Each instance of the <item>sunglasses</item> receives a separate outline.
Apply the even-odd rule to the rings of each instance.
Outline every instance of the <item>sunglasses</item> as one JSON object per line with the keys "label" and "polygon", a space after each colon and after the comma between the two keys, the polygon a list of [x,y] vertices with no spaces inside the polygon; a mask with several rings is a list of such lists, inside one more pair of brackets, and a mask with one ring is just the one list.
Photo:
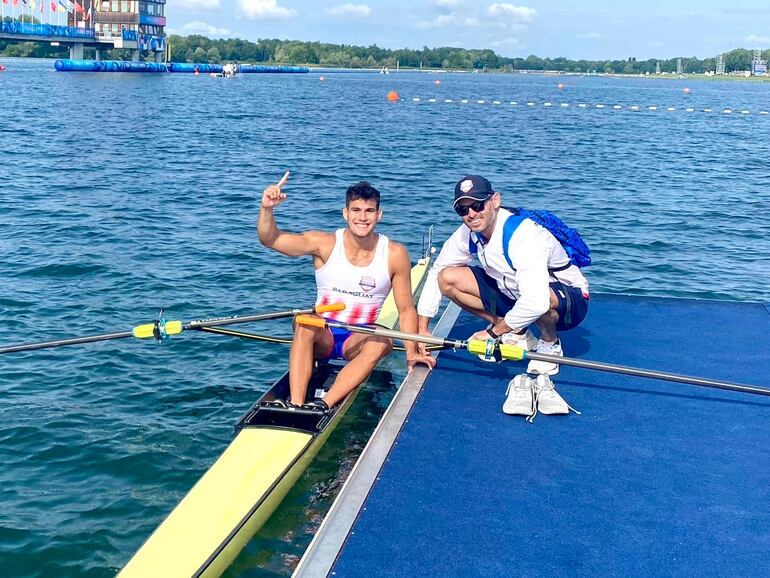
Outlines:
{"label": "sunglasses", "polygon": [[493,196],[491,195],[485,199],[476,201],[472,203],[465,205],[459,204],[454,207],[457,214],[462,217],[467,216],[470,210],[473,210],[476,214],[484,210],[486,202]]}

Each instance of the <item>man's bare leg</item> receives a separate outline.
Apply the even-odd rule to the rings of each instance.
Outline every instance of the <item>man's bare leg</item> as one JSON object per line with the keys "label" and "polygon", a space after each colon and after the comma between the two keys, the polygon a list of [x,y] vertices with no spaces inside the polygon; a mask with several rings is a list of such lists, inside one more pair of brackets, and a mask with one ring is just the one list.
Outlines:
{"label": "man's bare leg", "polygon": [[557,337],[556,332],[556,326],[559,320],[559,316],[557,311],[558,307],[558,299],[553,289],[549,289],[550,293],[550,308],[548,312],[539,318],[536,322],[541,334],[540,338],[544,341],[552,343],[556,341]]}
{"label": "man's bare leg", "polygon": [[323,399],[329,407],[333,407],[341,401],[352,391],[363,382],[380,361],[392,351],[392,342],[388,339],[382,337],[359,334],[354,334],[349,337],[345,344],[345,356],[349,361],[339,372],[333,385]]}
{"label": "man's bare leg", "polygon": [[438,278],[439,286],[442,294],[467,311],[492,323],[497,323],[501,318],[484,311],[476,279],[469,267],[447,267],[440,272]]}
{"label": "man's bare leg", "polygon": [[328,329],[296,324],[294,330],[295,331],[290,353],[289,365],[290,391],[290,402],[295,405],[302,405],[305,401],[307,388],[313,368],[314,358],[319,357],[324,357],[332,351],[334,344],[333,336]]}

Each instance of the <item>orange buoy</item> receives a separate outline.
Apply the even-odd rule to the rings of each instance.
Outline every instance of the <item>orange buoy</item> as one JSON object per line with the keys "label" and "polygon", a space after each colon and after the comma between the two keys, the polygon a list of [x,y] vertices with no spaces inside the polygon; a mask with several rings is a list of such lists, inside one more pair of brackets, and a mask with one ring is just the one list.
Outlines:
{"label": "orange buoy", "polygon": [[558,83],[557,87],[560,91],[561,90],[566,86],[562,83]]}
{"label": "orange buoy", "polygon": [[684,93],[686,94],[690,94],[691,91],[689,87],[685,87],[683,90]]}
{"label": "orange buoy", "polygon": [[390,102],[395,102],[399,101],[401,97],[400,96],[396,91],[390,90],[387,95],[387,100]]}
{"label": "orange buoy", "polygon": [[324,76],[320,76],[319,79],[319,81],[325,81],[325,77]]}
{"label": "orange buoy", "polygon": [[6,67],[0,64],[0,71],[2,71],[6,70]]}
{"label": "orange buoy", "polygon": [[438,80],[438,79],[434,81],[434,84],[437,86],[441,85],[441,80]]}

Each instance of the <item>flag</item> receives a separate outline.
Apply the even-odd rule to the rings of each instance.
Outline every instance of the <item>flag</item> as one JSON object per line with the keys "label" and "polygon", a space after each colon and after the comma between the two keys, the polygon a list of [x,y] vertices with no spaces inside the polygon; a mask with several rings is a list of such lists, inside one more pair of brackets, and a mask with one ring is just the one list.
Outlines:
{"label": "flag", "polygon": [[74,12],[75,8],[75,5],[72,0],[66,0],[67,11],[71,13]]}
{"label": "flag", "polygon": [[56,12],[57,10],[57,6],[55,2],[53,1],[52,0],[50,4],[51,12]]}
{"label": "flag", "polygon": [[92,15],[92,8],[90,5],[89,8],[85,15],[84,20],[86,21],[90,20],[90,19]]}
{"label": "flag", "polygon": [[41,0],[40,5],[40,13],[43,14],[44,12],[44,8],[45,4],[44,0]]}
{"label": "flag", "polygon": [[3,0],[3,2],[4,4],[8,4],[9,3],[8,0]]}
{"label": "flag", "polygon": [[[36,0],[29,0],[29,2],[28,2],[31,7],[31,10],[35,10],[36,6]],[[21,0],[23,1],[25,0]]]}
{"label": "flag", "polygon": [[84,10],[81,4],[76,0],[75,1],[74,3],[75,7],[75,11],[78,12],[84,13]]}

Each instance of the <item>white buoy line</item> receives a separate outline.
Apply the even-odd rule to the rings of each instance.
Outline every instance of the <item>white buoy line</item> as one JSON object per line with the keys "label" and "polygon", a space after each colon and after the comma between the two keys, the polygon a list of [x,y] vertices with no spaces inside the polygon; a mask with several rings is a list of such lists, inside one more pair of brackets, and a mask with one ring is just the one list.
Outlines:
{"label": "white buoy line", "polygon": [[705,108],[650,105],[646,106],[635,104],[629,105],[579,102],[575,103],[565,102],[557,103],[550,101],[539,103],[532,101],[528,101],[521,103],[517,101],[510,101],[504,102],[498,99],[493,100],[479,99],[444,99],[412,97],[411,101],[417,104],[424,103],[432,104],[436,103],[455,104],[465,105],[470,104],[482,105],[489,104],[497,106],[505,104],[509,107],[525,106],[529,108],[541,107],[548,108],[560,108],[564,109],[571,108],[589,109],[627,110],[636,112],[645,110],[655,112],[672,112],[683,111],[689,113],[701,112],[728,115],[734,114],[747,115],[753,114],[767,116],[770,112],[765,110],[754,112],[747,109],[734,109],[725,107],[721,109]]}

